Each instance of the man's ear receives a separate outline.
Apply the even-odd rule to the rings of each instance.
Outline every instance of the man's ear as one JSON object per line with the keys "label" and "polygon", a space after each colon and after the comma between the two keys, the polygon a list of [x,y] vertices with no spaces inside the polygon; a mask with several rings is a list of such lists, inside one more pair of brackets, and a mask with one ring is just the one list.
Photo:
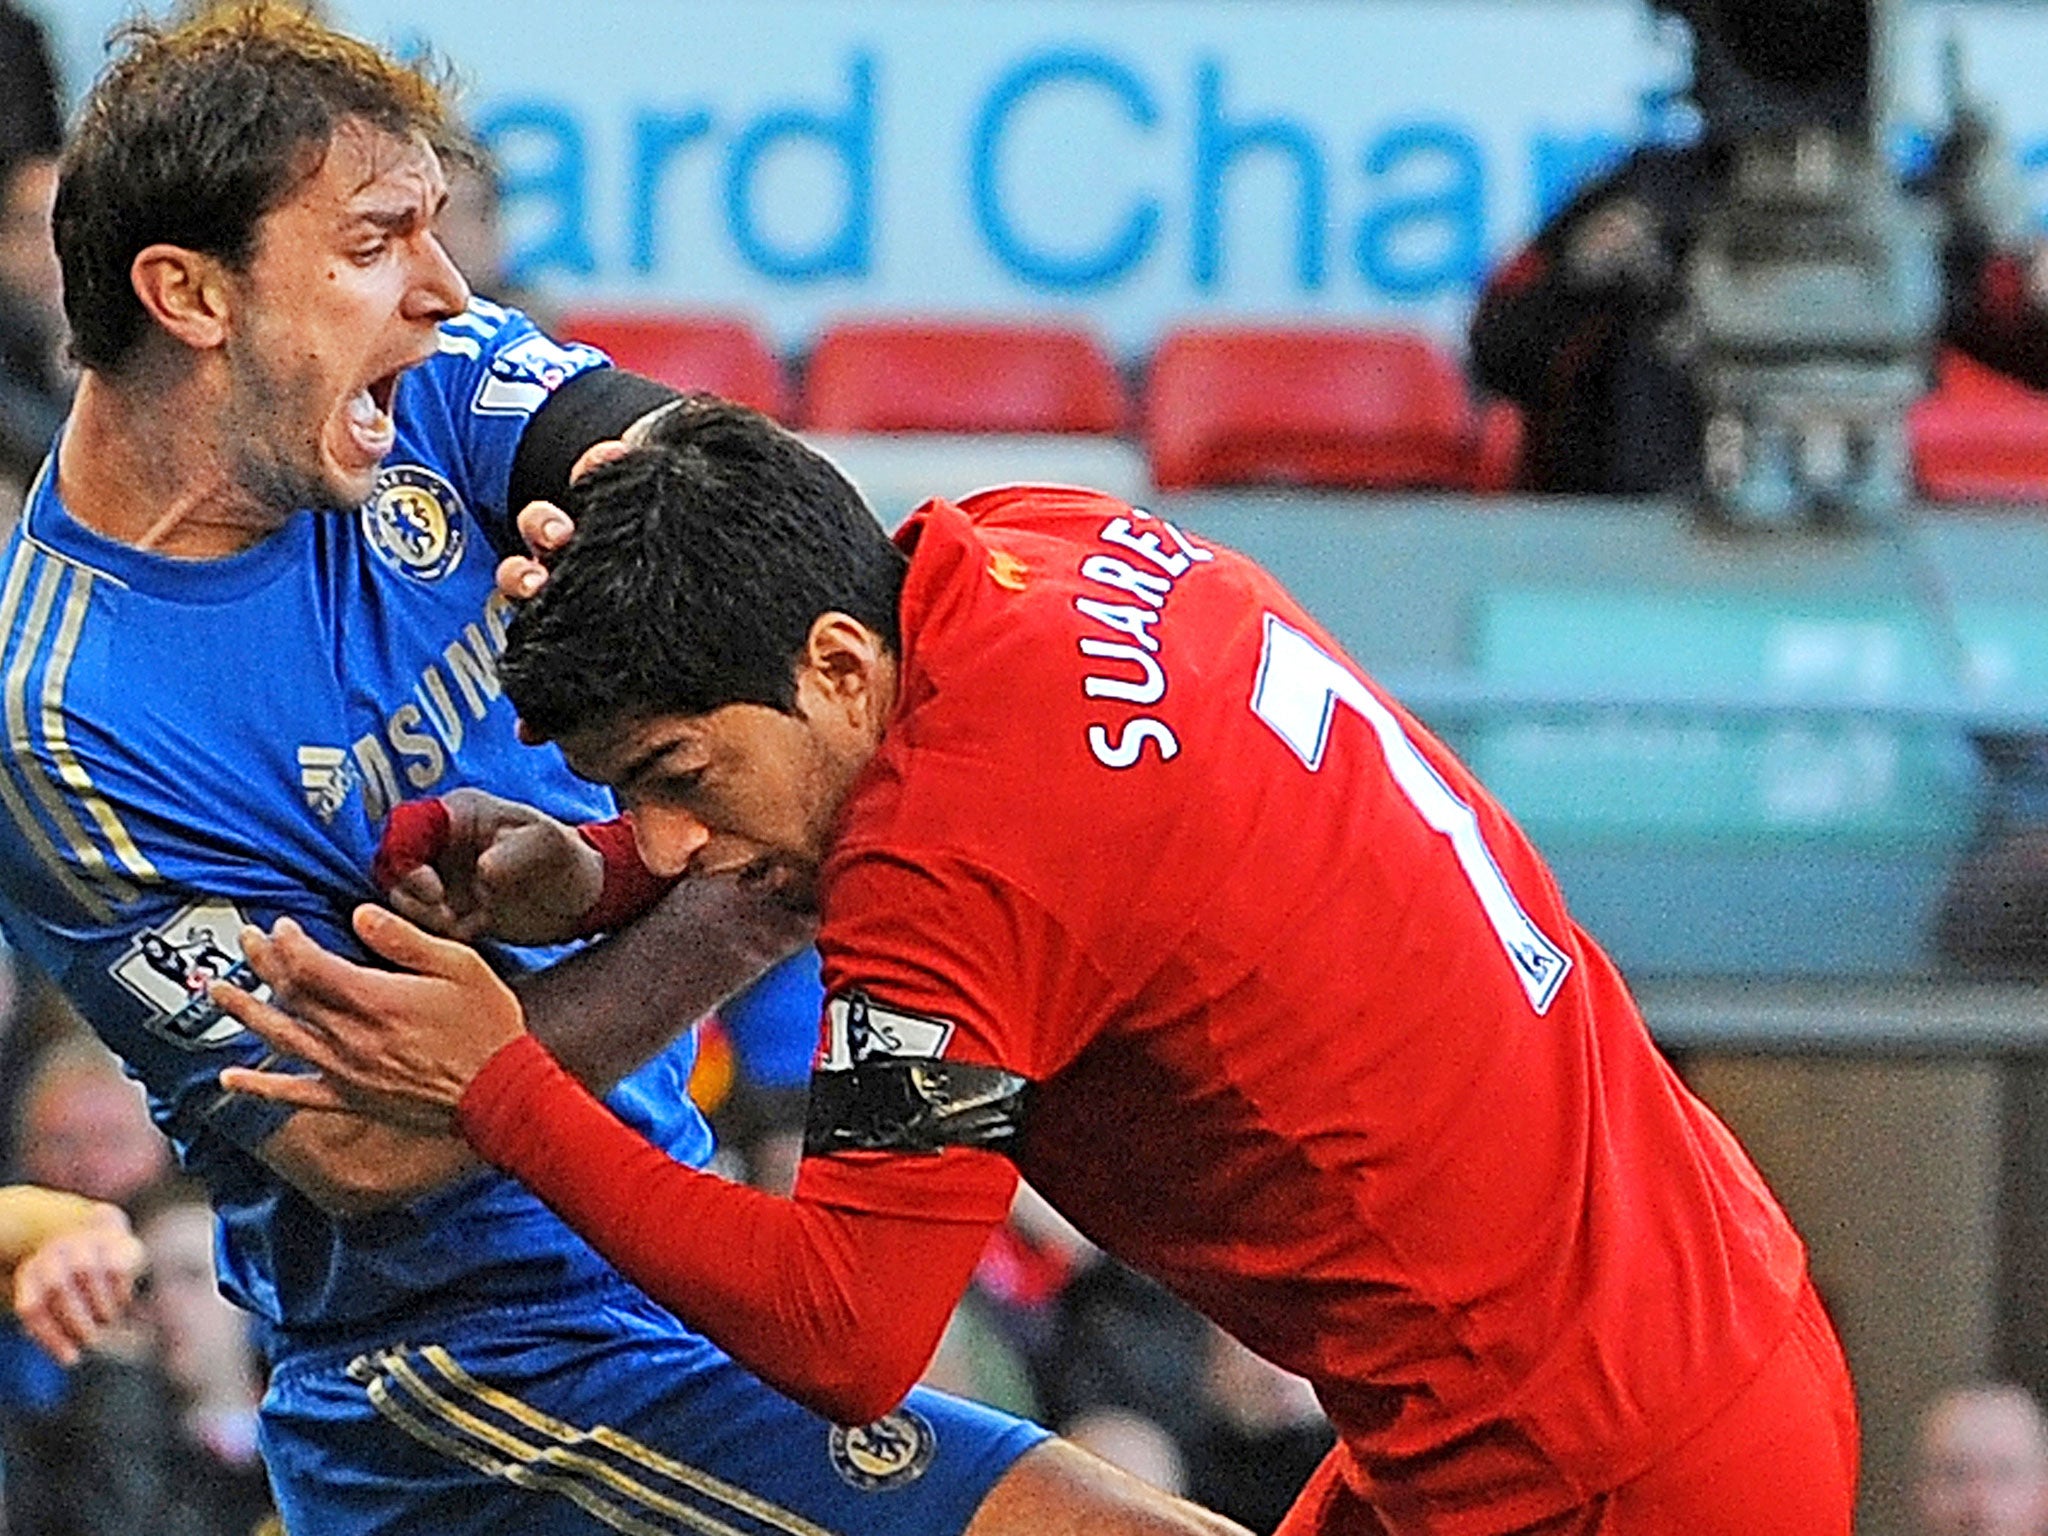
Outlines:
{"label": "man's ear", "polygon": [[224,344],[228,333],[232,299],[227,272],[217,258],[176,245],[160,243],[143,248],[131,264],[131,284],[146,314],[173,339],[196,350],[211,350]]}
{"label": "man's ear", "polygon": [[839,678],[860,672],[871,672],[885,650],[882,638],[851,615],[840,612],[822,612],[811,623],[811,633],[803,648],[803,657],[809,666],[827,678]]}
{"label": "man's ear", "polygon": [[872,693],[888,654],[886,644],[879,635],[855,618],[842,612],[830,611],[817,617],[807,638],[802,667],[811,674],[813,682],[829,694],[847,697]]}

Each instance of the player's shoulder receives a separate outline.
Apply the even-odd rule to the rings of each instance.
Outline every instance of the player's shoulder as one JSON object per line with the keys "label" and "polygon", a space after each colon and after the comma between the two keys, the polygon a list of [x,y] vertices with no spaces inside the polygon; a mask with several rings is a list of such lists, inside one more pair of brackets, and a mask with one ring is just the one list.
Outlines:
{"label": "player's shoulder", "polygon": [[55,664],[65,676],[92,676],[92,668],[74,665],[81,650],[89,651],[107,627],[111,605],[126,588],[118,572],[91,559],[92,550],[76,548],[64,535],[73,530],[46,514],[37,518],[37,499],[33,496],[0,553],[0,641],[13,655],[6,677],[10,696],[37,682],[31,674]]}
{"label": "player's shoulder", "polygon": [[[955,502],[932,501],[914,513],[901,538],[912,551],[914,567],[950,574],[973,568],[1003,591],[1065,606],[1064,588],[1089,579],[1090,561],[1098,575],[1112,568],[1101,561],[1113,561],[1171,585],[1195,563],[1209,558],[1173,526],[1144,509],[1109,494],[1081,487],[1051,484],[1017,484],[978,491]],[[1153,596],[1149,585],[1140,595]]]}
{"label": "player's shoulder", "polygon": [[927,650],[962,651],[979,666],[1045,672],[1050,654],[1091,656],[1097,644],[1131,645],[1149,656],[1159,653],[1161,627],[1186,609],[1173,600],[1192,574],[1244,564],[1240,558],[1205,545],[1163,518],[1104,493],[1076,487],[1031,485],[1006,487],[920,508],[904,535],[913,559],[903,607],[906,627]]}
{"label": "player's shoulder", "polygon": [[437,353],[418,370],[425,380],[446,390],[469,389],[469,408],[480,415],[529,416],[550,393],[573,376],[610,363],[599,349],[550,337],[528,314],[475,296],[463,313],[440,324]]}
{"label": "player's shoulder", "polygon": [[[950,838],[967,837],[998,785],[1008,812],[994,835],[1007,838],[1016,817],[1120,799],[1124,769],[1179,753],[1178,721],[1206,713],[1204,680],[1233,657],[1211,656],[1218,625],[1202,609],[1238,608],[1230,583],[1205,576],[1222,562],[1218,554],[1163,519],[1101,493],[1061,487],[1019,487],[920,508],[903,603],[903,699],[885,746],[895,766],[885,801],[900,817],[943,825]],[[1189,584],[1214,587],[1211,597],[1191,601]]]}
{"label": "player's shoulder", "polygon": [[950,503],[967,525],[989,532],[1005,529],[1031,532],[1050,537],[1081,537],[1107,517],[1130,516],[1131,506],[1108,493],[1076,485],[1017,482],[981,488]]}

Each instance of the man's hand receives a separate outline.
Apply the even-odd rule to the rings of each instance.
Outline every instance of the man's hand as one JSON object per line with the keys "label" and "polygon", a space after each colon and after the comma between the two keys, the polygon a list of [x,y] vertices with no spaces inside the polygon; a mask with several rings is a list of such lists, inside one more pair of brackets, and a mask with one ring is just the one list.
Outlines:
{"label": "man's hand", "polygon": [[[521,601],[536,595],[545,583],[548,561],[568,542],[573,532],[573,522],[561,508],[548,501],[533,501],[520,510],[515,522],[530,553],[505,557],[496,568],[496,580],[499,591],[510,600]],[[663,405],[633,423],[622,438],[602,441],[583,451],[570,470],[571,484],[595,467],[622,456],[641,440],[645,428],[668,407]]]}
{"label": "man's hand", "polygon": [[[391,908],[429,932],[467,942],[486,935],[520,945],[565,943],[585,932],[584,918],[598,900],[604,881],[604,859],[573,827],[529,806],[465,787],[441,798],[446,820],[436,822],[437,838],[409,855],[425,861],[387,871],[396,879],[385,888]],[[402,808],[395,816],[379,861],[389,852]]]}
{"label": "man's hand", "polygon": [[99,1205],[81,1226],[47,1239],[22,1260],[13,1273],[12,1297],[15,1312],[27,1335],[64,1366],[75,1365],[82,1352],[98,1343],[124,1316],[146,1257],[123,1212],[111,1205]]}
{"label": "man's hand", "polygon": [[[571,539],[574,523],[561,508],[547,501],[534,501],[522,509],[515,520],[530,554],[506,557],[497,568],[496,579],[499,592],[516,602],[535,596],[546,582],[548,561]],[[570,470],[571,484],[597,466],[615,459],[643,443],[661,416],[685,402],[672,400],[644,414],[629,426],[619,439],[600,441],[584,451]]]}
{"label": "man's hand", "polygon": [[[528,504],[517,516],[517,525],[530,554],[506,556],[496,568],[496,584],[501,594],[514,601],[524,601],[536,595],[546,582],[548,561],[569,541],[574,529],[573,522],[561,508],[549,502],[537,501]],[[623,452],[624,444],[604,444],[599,447],[614,446]]]}
{"label": "man's hand", "polygon": [[317,1078],[235,1067],[222,1073],[222,1087],[302,1108],[341,1110],[411,1130],[448,1132],[463,1091],[492,1055],[525,1030],[523,1010],[517,998],[472,949],[434,936],[383,908],[364,905],[352,914],[355,933],[370,950],[403,969],[397,972],[362,966],[322,948],[290,919],[280,919],[268,936],[252,926],[241,933],[244,954],[253,971],[272,987],[276,1003],[265,1003],[230,983],[215,983],[210,995],[219,1006],[284,1054],[315,1067]]}

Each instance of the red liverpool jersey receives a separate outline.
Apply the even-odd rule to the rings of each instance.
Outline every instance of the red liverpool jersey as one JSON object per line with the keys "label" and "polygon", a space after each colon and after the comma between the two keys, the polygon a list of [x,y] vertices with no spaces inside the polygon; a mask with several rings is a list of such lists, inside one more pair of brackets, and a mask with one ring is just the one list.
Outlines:
{"label": "red liverpool jersey", "polygon": [[[900,698],[879,752],[849,796],[822,888],[828,1014],[824,1064],[843,1051],[850,1008],[868,1046],[1006,1067],[1034,1084],[1015,1166],[1101,1247],[1157,1278],[1273,1362],[1310,1378],[1387,1516],[1444,1531],[1500,1530],[1545,1517],[1628,1480],[1714,1415],[1787,1332],[1804,1271],[1803,1246],[1734,1138],[1667,1068],[1608,958],[1572,923],[1551,875],[1520,830],[1453,756],[1358,670],[1270,576],[1108,497],[1032,487],[926,506],[909,525]],[[996,1216],[1010,1193],[1009,1173],[987,1153],[952,1150],[898,1179],[874,1179],[874,1154],[807,1159],[801,1194],[847,1207]]]}

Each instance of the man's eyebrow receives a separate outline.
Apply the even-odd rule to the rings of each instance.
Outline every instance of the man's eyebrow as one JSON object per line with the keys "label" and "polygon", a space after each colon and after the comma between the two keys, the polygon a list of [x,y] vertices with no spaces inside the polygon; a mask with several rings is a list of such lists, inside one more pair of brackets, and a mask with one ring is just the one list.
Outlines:
{"label": "man's eyebrow", "polygon": [[401,207],[372,207],[355,210],[352,222],[394,232],[410,229],[433,221],[444,211],[449,201],[448,193],[444,190],[424,216],[417,202]]}
{"label": "man's eyebrow", "polygon": [[655,767],[660,761],[683,744],[677,740],[652,745],[622,765],[611,782],[615,787],[622,788],[629,786]]}

